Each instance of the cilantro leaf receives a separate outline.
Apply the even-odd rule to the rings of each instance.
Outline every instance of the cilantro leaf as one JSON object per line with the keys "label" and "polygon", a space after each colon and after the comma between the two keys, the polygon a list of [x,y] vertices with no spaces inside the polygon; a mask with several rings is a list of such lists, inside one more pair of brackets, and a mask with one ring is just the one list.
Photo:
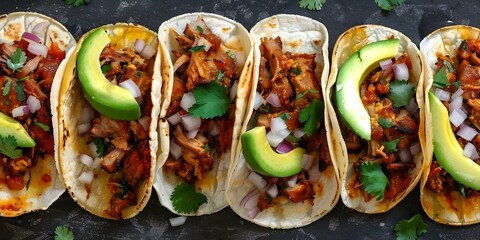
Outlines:
{"label": "cilantro leaf", "polygon": [[11,135],[4,137],[0,136],[0,153],[10,158],[14,159],[19,157],[22,156],[22,152],[20,149],[16,149],[18,146],[15,138]]}
{"label": "cilantro leaf", "polygon": [[206,152],[209,152],[210,149],[208,144],[205,144],[203,148],[204,148]]}
{"label": "cilantro leaf", "polygon": [[104,153],[106,144],[102,138],[96,138],[91,141],[95,144],[96,148],[96,152],[99,158],[100,158],[104,157]]}
{"label": "cilantro leaf", "polygon": [[466,196],[465,188],[463,184],[457,182],[457,190],[461,193],[463,197],[467,197]]}
{"label": "cilantro leaf", "polygon": [[467,49],[467,44],[466,40],[463,40],[461,44],[461,46],[462,50],[466,51]]}
{"label": "cilantro leaf", "polygon": [[367,192],[372,195],[378,197],[375,199],[379,200],[383,198],[384,196],[385,189],[388,183],[388,179],[383,172],[379,163],[364,162],[360,164],[359,168],[361,176],[360,180],[362,184],[362,188]]}
{"label": "cilantro leaf", "polygon": [[385,128],[387,128],[387,129],[392,127],[392,122],[390,120],[383,118],[379,118],[378,121],[379,125]]}
{"label": "cilantro leaf", "polygon": [[64,0],[67,5],[74,5],[72,6],[76,7],[83,5],[87,5],[85,4],[90,3],[91,0]]}
{"label": "cilantro leaf", "polygon": [[224,72],[220,71],[218,71],[215,81],[217,81],[217,82],[222,80],[224,78],[225,74]]}
{"label": "cilantro leaf", "polygon": [[391,153],[398,150],[397,147],[398,143],[400,140],[401,139],[397,139],[387,142],[382,142],[382,144],[385,148],[385,152],[387,153]]}
{"label": "cilantro leaf", "polygon": [[196,213],[201,204],[207,203],[208,200],[206,196],[201,193],[196,193],[194,185],[189,184],[183,182],[176,186],[171,196],[170,195],[170,200],[171,200],[175,210],[180,213]]}
{"label": "cilantro leaf", "polygon": [[193,106],[189,108],[189,112],[192,117],[208,119],[224,115],[227,110],[228,104],[230,101],[227,90],[227,88],[216,82],[211,82],[210,84],[198,86],[194,88],[193,92],[196,102]]}
{"label": "cilantro leaf", "polygon": [[31,180],[32,176],[31,178],[31,173],[30,168],[28,172],[29,174],[29,178],[25,184],[25,187],[27,191],[28,191]]}
{"label": "cilantro leaf", "polygon": [[137,78],[140,78],[142,75],[142,71],[138,71],[138,69],[135,74]]}
{"label": "cilantro leaf", "polygon": [[24,86],[23,82],[17,82],[17,84],[15,88],[15,90],[17,94],[17,99],[21,102],[25,100],[24,91],[23,93]]}
{"label": "cilantro leaf", "polygon": [[294,70],[293,68],[293,72],[296,76],[297,75],[301,74],[301,70],[299,68],[295,68]]}
{"label": "cilantro leaf", "polygon": [[235,60],[235,54],[234,54],[229,50],[227,50],[226,53],[232,60]]}
{"label": "cilantro leaf", "polygon": [[284,113],[286,112],[282,113],[278,116],[284,121],[288,121],[287,120],[291,119],[291,117],[289,113]]}
{"label": "cilantro leaf", "polygon": [[310,10],[320,10],[322,7],[324,3],[325,5],[326,0],[299,0],[299,5],[302,9],[303,8]]}
{"label": "cilantro leaf", "polygon": [[458,81],[456,81],[452,83],[457,89],[460,88],[461,83],[460,83],[459,79]]}
{"label": "cilantro leaf", "polygon": [[397,240],[412,240],[417,239],[417,237],[427,232],[428,226],[428,225],[424,223],[422,218],[420,214],[417,214],[408,220],[402,220],[398,222],[395,226],[396,236],[397,234]]}
{"label": "cilantro leaf", "polygon": [[110,70],[111,69],[111,65],[107,63],[108,64],[103,64],[105,65],[101,66],[101,70],[103,74],[104,74]]}
{"label": "cilantro leaf", "polygon": [[197,26],[196,28],[198,32],[199,31],[201,33],[205,32],[204,31],[202,27],[198,25]]}
{"label": "cilantro leaf", "polygon": [[191,47],[189,51],[193,53],[200,51],[206,48],[205,47],[204,45],[196,45],[198,46],[193,46],[192,49]]}
{"label": "cilantro leaf", "polygon": [[323,118],[324,102],[317,99],[316,99],[310,103],[306,108],[302,109],[299,116],[299,120],[301,123],[305,123],[304,128],[304,130],[307,136],[312,136],[315,131],[319,126]]}
{"label": "cilantro leaf", "polygon": [[11,87],[12,81],[13,80],[9,78],[7,82],[4,86],[3,92],[2,94],[3,96],[7,96],[9,94]]}
{"label": "cilantro leaf", "polygon": [[443,63],[447,68],[450,73],[453,73],[454,71],[454,70],[450,62],[446,60],[444,60]]}
{"label": "cilantro leaf", "polygon": [[319,91],[314,89],[310,89],[306,91],[301,93],[296,96],[296,99],[299,99],[303,97],[309,93],[319,93]]}
{"label": "cilantro leaf", "polygon": [[394,106],[398,108],[404,106],[405,106],[409,103],[413,96],[415,92],[415,87],[407,82],[408,81],[395,81],[390,84],[390,92],[388,96],[388,97],[392,102]]}
{"label": "cilantro leaf", "polygon": [[450,83],[447,77],[446,72],[446,67],[444,66],[441,68],[440,68],[438,72],[434,74],[433,79],[433,84],[435,87],[442,88],[449,85]]}
{"label": "cilantro leaf", "polygon": [[404,3],[405,0],[375,0],[375,2],[378,6],[379,7],[384,10],[390,11],[394,9],[395,7],[399,6]]}
{"label": "cilantro leaf", "polygon": [[13,72],[18,71],[23,67],[27,59],[26,55],[21,48],[17,48],[13,54],[12,54],[10,59],[7,60],[7,65],[11,70],[12,68]]}
{"label": "cilantro leaf", "polygon": [[49,125],[48,127],[47,125],[40,122],[34,122],[34,126],[35,125],[41,128],[45,131],[47,132],[50,131]]}
{"label": "cilantro leaf", "polygon": [[55,232],[54,240],[73,240],[74,238],[73,232],[68,228],[62,225],[55,228]]}

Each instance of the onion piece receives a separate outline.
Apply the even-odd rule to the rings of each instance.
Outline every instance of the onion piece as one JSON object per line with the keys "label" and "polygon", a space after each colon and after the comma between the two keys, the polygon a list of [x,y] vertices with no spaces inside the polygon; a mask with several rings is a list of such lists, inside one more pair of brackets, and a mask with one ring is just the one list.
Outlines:
{"label": "onion piece", "polygon": [[270,197],[275,198],[278,194],[278,188],[276,184],[272,184],[272,186],[268,188],[266,192]]}
{"label": "onion piece", "polygon": [[271,131],[266,134],[266,137],[271,147],[276,147],[285,139]]}
{"label": "onion piece", "polygon": [[189,139],[191,139],[195,138],[199,130],[200,129],[196,129],[191,131],[190,130],[187,134],[187,138]]}
{"label": "onion piece", "polygon": [[12,110],[12,117],[14,118],[28,114],[30,111],[27,105],[24,105],[17,107]]}
{"label": "onion piece", "polygon": [[78,129],[78,134],[81,135],[82,135],[88,132],[91,128],[91,124],[89,123],[84,123],[79,125],[78,124],[77,131]]}
{"label": "onion piece", "polygon": [[473,160],[479,159],[478,158],[478,154],[476,148],[472,143],[468,142],[465,146],[463,151],[463,155]]}
{"label": "onion piece", "polygon": [[180,68],[183,64],[188,63],[189,59],[190,61],[190,56],[186,54],[183,54],[181,57],[177,58],[177,59],[174,64],[173,69],[174,72]]}
{"label": "onion piece", "polygon": [[194,118],[189,115],[183,115],[181,121],[184,127],[189,131],[191,131],[199,129],[201,125],[201,119],[199,118]]}
{"label": "onion piece", "polygon": [[405,108],[410,114],[414,114],[418,109],[418,106],[413,97],[409,102],[405,107]]}
{"label": "onion piece", "polygon": [[399,64],[394,64],[393,67],[394,75],[396,80],[401,80],[408,81],[409,77],[409,71],[408,67],[405,63],[401,63]]}
{"label": "onion piece", "polygon": [[272,118],[270,125],[270,128],[272,132],[278,132],[282,130],[287,129],[288,126],[286,124],[284,120],[280,117],[275,117],[277,118]]}
{"label": "onion piece", "polygon": [[258,190],[263,190],[267,185],[267,181],[264,179],[258,174],[254,172],[251,172],[247,178],[251,183],[255,185]]}
{"label": "onion piece", "polygon": [[48,53],[48,48],[47,46],[36,42],[30,41],[28,47],[27,46],[27,51],[35,55],[44,56],[42,57],[47,57]]}
{"label": "onion piece", "polygon": [[97,151],[97,147],[95,143],[94,142],[90,142],[88,145],[89,151],[90,149],[91,154],[94,158],[98,158],[99,157]]}
{"label": "onion piece", "polygon": [[451,96],[452,101],[453,100],[459,97],[462,97],[463,100],[463,94],[464,92],[462,88],[458,88],[456,92]]}
{"label": "onion piece", "polygon": [[299,139],[305,135],[304,129],[302,128],[298,128],[294,130],[293,136],[297,138],[298,139]]}
{"label": "onion piece", "polygon": [[37,24],[33,28],[31,32],[36,35],[39,36],[43,35],[44,34],[46,29],[49,25],[50,24],[46,21],[42,22],[41,22]]}
{"label": "onion piece", "polygon": [[309,182],[313,184],[318,182],[318,180],[320,180],[321,175],[321,171],[320,173],[318,166],[313,165],[315,166],[312,167],[308,170]]}
{"label": "onion piece", "polygon": [[256,110],[261,106],[264,104],[264,100],[260,93],[256,92],[255,93],[253,108]]}
{"label": "onion piece", "polygon": [[304,169],[308,171],[312,166],[313,165],[314,157],[314,156],[308,154],[304,154],[302,157],[302,169]]}
{"label": "onion piece", "polygon": [[288,153],[288,152],[292,151],[293,148],[291,144],[285,141],[282,141],[276,148],[276,152],[282,154]]}
{"label": "onion piece", "polygon": [[35,96],[31,95],[27,98],[27,104],[29,109],[31,113],[33,113],[41,108],[41,104],[40,102]]}
{"label": "onion piece", "polygon": [[387,60],[380,61],[379,64],[382,70],[386,70],[391,68],[393,64],[393,63],[391,59],[385,59]]}
{"label": "onion piece", "polygon": [[260,193],[256,190],[254,190],[255,192],[246,202],[245,200],[244,206],[247,210],[249,209],[256,208],[257,204],[258,204],[259,198]]}
{"label": "onion piece", "polygon": [[234,60],[237,66],[244,66],[245,62],[245,55],[243,51],[234,51],[235,58]]}
{"label": "onion piece", "polygon": [[257,214],[258,216],[259,210],[258,208],[251,208],[253,209],[249,209],[248,212],[248,216],[253,219],[256,218]]}
{"label": "onion piece", "polygon": [[23,39],[27,41],[28,42],[32,41],[36,43],[41,43],[41,39],[36,35],[32,33],[26,32],[24,32],[21,37]]}
{"label": "onion piece", "polygon": [[155,54],[156,50],[155,48],[148,44],[147,43],[141,52],[140,51],[140,56],[148,60],[149,59]]}
{"label": "onion piece", "polygon": [[134,45],[135,50],[139,53],[141,53],[145,46],[145,43],[143,39],[136,39]]}
{"label": "onion piece", "polygon": [[183,151],[183,148],[176,144],[173,139],[170,140],[170,144],[169,153],[175,158],[173,159],[177,159],[182,155]]}
{"label": "onion piece", "polygon": [[410,151],[411,155],[415,155],[420,152],[421,152],[421,145],[419,141],[418,141],[414,142],[414,143],[410,145]]}
{"label": "onion piece", "polygon": [[460,127],[460,129],[457,133],[457,135],[468,141],[470,141],[479,133],[475,129],[471,127],[466,124],[462,124]]}
{"label": "onion piece", "polygon": [[452,111],[449,118],[451,123],[456,127],[460,126],[464,121],[467,117],[467,115],[462,110],[456,109]]}
{"label": "onion piece", "polygon": [[209,132],[210,136],[214,136],[213,137],[217,136],[220,132],[220,130],[218,124],[215,122],[214,122],[211,127],[210,131]]}
{"label": "onion piece", "polygon": [[170,124],[175,125],[177,125],[181,120],[181,116],[179,112],[176,113],[167,118],[167,120]]}
{"label": "onion piece", "polygon": [[[259,194],[258,190],[255,189],[251,191],[245,195],[242,199],[240,203],[240,207],[241,206],[246,208],[247,207],[246,203],[253,197],[258,196],[256,197],[258,200]],[[256,206],[256,204],[252,205],[254,206],[247,206],[250,208]]]}
{"label": "onion piece", "polygon": [[230,90],[229,97],[231,102],[236,96],[237,94],[238,85],[238,81],[235,81],[232,86]]}
{"label": "onion piece", "polygon": [[188,92],[183,95],[181,100],[180,105],[182,108],[183,109],[188,112],[188,109],[193,106],[196,102],[195,97],[192,92]]}
{"label": "onion piece", "polygon": [[79,118],[80,123],[89,123],[94,117],[95,113],[93,108],[89,106],[87,107],[86,107],[81,110],[80,119]]}
{"label": "onion piece", "polygon": [[451,96],[450,92],[447,91],[439,88],[436,88],[435,90],[435,94],[440,101],[446,101],[450,100],[450,94]]}
{"label": "onion piece", "polygon": [[293,188],[293,186],[294,188],[297,182],[297,179],[298,175],[296,174],[292,176],[287,182],[287,184],[288,186]]}
{"label": "onion piece", "polygon": [[85,171],[80,174],[80,176],[76,179],[82,183],[87,184],[91,184],[91,183],[93,180],[94,174],[93,176],[93,171]]}
{"label": "onion piece", "polygon": [[271,92],[268,96],[266,100],[267,102],[268,103],[274,107],[281,107],[281,103],[279,98],[275,93]]}
{"label": "onion piece", "polygon": [[140,118],[139,117],[138,121],[141,126],[142,126],[145,131],[148,131],[149,129],[149,125],[151,118],[148,116],[144,116]]}
{"label": "onion piece", "polygon": [[451,113],[456,109],[461,109],[463,104],[463,97],[455,97],[457,98],[452,98],[452,100],[449,104],[449,112]]}
{"label": "onion piece", "polygon": [[83,164],[90,168],[92,167],[93,162],[93,158],[88,155],[84,154],[80,154],[79,159]]}
{"label": "onion piece", "polygon": [[402,148],[401,150],[400,148],[398,152],[399,154],[400,161],[404,163],[409,162],[412,160],[412,156],[409,148]]}
{"label": "onion piece", "polygon": [[132,80],[130,79],[128,79],[119,83],[119,86],[126,89],[130,91],[134,98],[140,97],[141,95],[140,89],[139,88],[136,83]]}
{"label": "onion piece", "polygon": [[204,46],[204,50],[207,52],[208,52],[212,45],[210,42],[203,37],[200,37],[200,38],[197,43],[196,45],[199,46]]}
{"label": "onion piece", "polygon": [[187,218],[186,216],[177,216],[179,217],[170,218],[169,221],[171,226],[174,227],[180,226],[184,224],[186,222]]}
{"label": "onion piece", "polygon": [[101,167],[101,163],[102,159],[97,157],[97,158],[94,159],[92,165],[92,169],[97,169]]}

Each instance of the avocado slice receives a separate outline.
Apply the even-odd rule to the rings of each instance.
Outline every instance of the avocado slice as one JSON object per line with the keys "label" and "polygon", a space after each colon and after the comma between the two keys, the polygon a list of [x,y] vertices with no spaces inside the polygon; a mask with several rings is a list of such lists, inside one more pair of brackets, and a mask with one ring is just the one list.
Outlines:
{"label": "avocado slice", "polygon": [[371,126],[370,117],[363,104],[359,93],[361,83],[372,70],[378,67],[378,62],[387,59],[392,58],[397,54],[399,46],[399,39],[388,39],[390,40],[377,41],[364,46],[352,55],[344,62],[339,71],[337,77],[335,98],[338,111],[346,124],[358,135],[364,139],[369,141],[371,138]]}
{"label": "avocado slice", "polygon": [[476,190],[480,190],[480,166],[470,159],[463,155],[463,150],[455,137],[450,125],[448,112],[444,105],[437,99],[433,93],[429,92],[429,97],[431,117],[432,119],[434,155],[439,163],[455,180],[464,185]]}
{"label": "avocado slice", "polygon": [[18,146],[19,147],[33,147],[37,144],[35,142],[20,123],[12,118],[0,112],[0,136],[4,137],[13,136],[15,139]]}
{"label": "avocado slice", "polygon": [[110,118],[117,120],[124,120],[131,121],[139,118],[141,113],[139,105],[133,96],[128,90],[110,82],[102,73],[99,59],[102,51],[110,42],[110,38],[103,28],[99,28],[91,33],[85,38],[81,47],[78,53],[77,62],[77,68],[78,76],[86,98],[95,109],[102,114]]}
{"label": "avocado slice", "polygon": [[270,146],[266,137],[266,130],[264,126],[258,126],[246,132],[241,135],[242,152],[246,160],[254,171],[265,176],[286,177],[296,174],[302,170],[302,158],[305,153],[304,148],[296,148],[285,154],[279,154],[272,150],[271,146]]}

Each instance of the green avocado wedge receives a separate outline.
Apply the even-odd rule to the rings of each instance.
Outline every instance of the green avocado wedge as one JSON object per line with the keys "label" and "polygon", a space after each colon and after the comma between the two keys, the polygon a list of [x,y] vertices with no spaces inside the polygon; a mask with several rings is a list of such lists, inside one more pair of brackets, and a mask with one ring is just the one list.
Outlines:
{"label": "green avocado wedge", "polygon": [[339,114],[347,125],[358,135],[364,139],[369,141],[371,138],[371,128],[370,117],[361,100],[359,91],[361,83],[372,70],[378,67],[378,62],[387,59],[395,57],[398,51],[399,43],[399,39],[388,39],[390,40],[377,41],[364,46],[352,55],[344,62],[339,71],[337,77],[335,89],[335,99]]}
{"label": "green avocado wedge", "polygon": [[242,152],[246,160],[254,171],[265,176],[286,177],[296,174],[302,170],[302,158],[305,153],[304,148],[296,148],[285,154],[279,154],[272,150],[271,146],[270,146],[266,137],[266,129],[262,126],[258,126],[246,132],[241,135]]}
{"label": "green avocado wedge", "polygon": [[18,146],[19,147],[33,147],[37,144],[35,142],[20,123],[12,118],[0,112],[0,136],[4,137],[13,136],[15,139]]}
{"label": "green avocado wedge", "polygon": [[141,113],[139,105],[133,96],[128,90],[110,82],[102,73],[99,59],[102,51],[110,42],[110,38],[103,28],[99,28],[88,35],[85,39],[78,53],[77,62],[77,68],[78,76],[86,98],[95,109],[102,114],[112,119],[131,121],[139,118]]}
{"label": "green avocado wedge", "polygon": [[457,181],[462,184],[476,190],[480,190],[480,166],[470,159],[464,156],[462,147],[459,144],[451,128],[448,112],[442,103],[437,99],[433,93],[429,92],[428,95],[431,115],[432,119],[434,155],[439,164]]}

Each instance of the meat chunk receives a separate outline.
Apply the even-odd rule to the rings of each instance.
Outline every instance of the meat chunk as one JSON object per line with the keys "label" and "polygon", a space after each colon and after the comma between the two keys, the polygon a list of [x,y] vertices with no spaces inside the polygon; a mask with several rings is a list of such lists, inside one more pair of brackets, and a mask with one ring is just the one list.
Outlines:
{"label": "meat chunk", "polygon": [[467,103],[471,108],[471,112],[468,118],[477,128],[478,129],[480,129],[480,99],[469,99],[467,102]]}
{"label": "meat chunk", "polygon": [[130,139],[129,125],[129,121],[124,121],[114,120],[107,117],[103,115],[100,115],[92,120],[92,127],[90,130],[90,135],[94,137],[113,139],[111,141],[115,147],[125,151],[129,150],[128,144],[128,140]]}
{"label": "meat chunk", "polygon": [[114,173],[121,169],[121,165],[123,157],[125,156],[125,152],[119,149],[115,149],[111,151],[111,152],[104,156],[101,162],[101,166],[103,170],[110,173]]}
{"label": "meat chunk", "polygon": [[123,164],[123,168],[125,176],[127,183],[131,186],[136,186],[140,181],[148,178],[150,174],[150,165],[151,167],[150,158],[150,154],[147,141],[142,141],[131,151],[125,159]]}
{"label": "meat chunk", "polygon": [[305,94],[307,91],[311,91],[301,98],[296,99],[295,105],[300,108],[305,107],[310,102],[306,100],[321,99],[320,91],[321,92],[319,84],[314,72],[316,67],[315,60],[315,54],[296,54],[298,55],[293,55],[291,59],[294,61],[290,75],[290,80],[295,89],[295,95]]}

